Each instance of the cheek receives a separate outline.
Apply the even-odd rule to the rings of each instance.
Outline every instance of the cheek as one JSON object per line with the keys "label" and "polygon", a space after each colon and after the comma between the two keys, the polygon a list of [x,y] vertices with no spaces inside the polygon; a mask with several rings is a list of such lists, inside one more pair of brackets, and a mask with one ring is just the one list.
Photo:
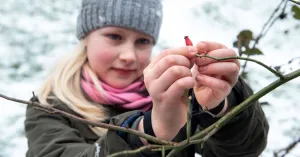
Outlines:
{"label": "cheek", "polygon": [[102,62],[107,62],[107,60],[111,60],[112,59],[114,54],[111,52],[115,52],[110,48],[110,46],[106,44],[106,43],[103,39],[99,37],[94,34],[92,34],[88,41],[87,46],[87,53],[89,61],[93,63],[91,64],[102,64]]}
{"label": "cheek", "polygon": [[114,52],[108,49],[101,49],[100,47],[98,48],[93,48],[88,50],[88,58],[90,62],[93,62],[93,64],[103,64],[104,61],[106,65],[107,62],[111,62],[116,57],[115,53],[112,53]]}
{"label": "cheek", "polygon": [[100,63],[103,62],[107,62],[105,61],[110,60],[110,58],[112,58],[111,54],[106,51],[98,51],[92,55],[93,58],[92,59]]}
{"label": "cheek", "polygon": [[104,51],[96,51],[92,53],[88,54],[88,58],[91,68],[96,74],[99,78],[103,79],[104,75],[105,76],[108,69],[112,67],[111,66],[114,60],[112,59],[114,58],[113,53],[106,51],[102,50]]}
{"label": "cheek", "polygon": [[139,61],[138,62],[140,69],[140,70],[144,70],[146,67],[150,62],[151,52],[147,53],[146,53],[139,56]]}

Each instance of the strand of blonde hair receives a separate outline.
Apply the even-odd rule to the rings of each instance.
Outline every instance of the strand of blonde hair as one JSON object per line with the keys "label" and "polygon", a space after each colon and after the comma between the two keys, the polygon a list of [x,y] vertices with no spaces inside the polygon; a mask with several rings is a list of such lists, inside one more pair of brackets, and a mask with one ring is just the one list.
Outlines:
{"label": "strand of blonde hair", "polygon": [[[104,92],[100,85],[97,77],[88,64],[85,45],[83,39],[77,46],[74,52],[68,56],[58,64],[56,66],[53,71],[48,77],[40,89],[38,97],[40,102],[43,104],[50,105],[47,100],[52,99],[58,99],[66,105],[72,110],[80,115],[84,118],[88,120],[96,121],[100,121],[104,120],[108,118],[107,112],[104,108],[99,105],[92,102],[86,99],[80,85],[80,80],[81,70],[83,66],[91,77],[96,86],[96,87],[100,94]],[[93,132],[99,136],[101,136],[106,133],[107,129],[96,127],[89,126]]]}

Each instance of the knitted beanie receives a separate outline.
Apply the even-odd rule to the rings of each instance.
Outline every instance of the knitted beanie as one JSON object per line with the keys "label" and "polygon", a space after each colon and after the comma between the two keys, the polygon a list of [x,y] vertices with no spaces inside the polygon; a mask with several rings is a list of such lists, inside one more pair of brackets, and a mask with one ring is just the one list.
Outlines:
{"label": "knitted beanie", "polygon": [[136,31],[144,33],[152,37],[155,43],[158,38],[163,16],[161,0],[82,0],[82,4],[80,12],[77,19],[77,33],[76,35],[78,39],[83,39],[90,31],[107,26],[114,26],[128,28],[132,29]]}

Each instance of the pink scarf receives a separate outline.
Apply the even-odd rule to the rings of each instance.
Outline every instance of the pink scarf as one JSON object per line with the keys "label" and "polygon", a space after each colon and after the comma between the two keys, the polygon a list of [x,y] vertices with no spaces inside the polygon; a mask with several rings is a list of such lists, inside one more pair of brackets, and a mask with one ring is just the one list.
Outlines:
{"label": "pink scarf", "polygon": [[82,71],[81,86],[87,96],[93,101],[97,103],[108,105],[114,105],[118,107],[119,108],[129,110],[139,110],[148,111],[152,106],[152,101],[151,97],[147,94],[148,95],[144,95],[142,94],[146,92],[146,89],[143,81],[137,81],[122,89],[116,89],[101,81],[99,82],[102,87],[104,91],[105,92],[101,95],[96,88],[91,78],[87,72],[86,72],[83,67]]}

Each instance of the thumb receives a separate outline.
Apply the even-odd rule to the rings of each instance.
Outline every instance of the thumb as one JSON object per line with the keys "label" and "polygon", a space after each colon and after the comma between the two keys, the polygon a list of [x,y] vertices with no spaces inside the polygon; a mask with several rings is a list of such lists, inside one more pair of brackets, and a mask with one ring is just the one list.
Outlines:
{"label": "thumb", "polygon": [[197,57],[191,57],[193,58],[188,58],[190,62],[190,67],[188,68],[192,69],[195,64],[196,58]]}
{"label": "thumb", "polygon": [[200,85],[199,80],[197,80],[197,76],[199,76],[198,67],[196,64],[194,64],[191,70],[192,72],[192,77],[194,78],[195,82],[194,87],[198,88],[201,87],[201,83]]}
{"label": "thumb", "polygon": [[197,87],[198,91],[199,89],[203,89],[203,87],[206,87],[204,85],[200,83],[203,77],[201,74],[197,74],[195,77],[195,85],[194,83],[196,89]]}

